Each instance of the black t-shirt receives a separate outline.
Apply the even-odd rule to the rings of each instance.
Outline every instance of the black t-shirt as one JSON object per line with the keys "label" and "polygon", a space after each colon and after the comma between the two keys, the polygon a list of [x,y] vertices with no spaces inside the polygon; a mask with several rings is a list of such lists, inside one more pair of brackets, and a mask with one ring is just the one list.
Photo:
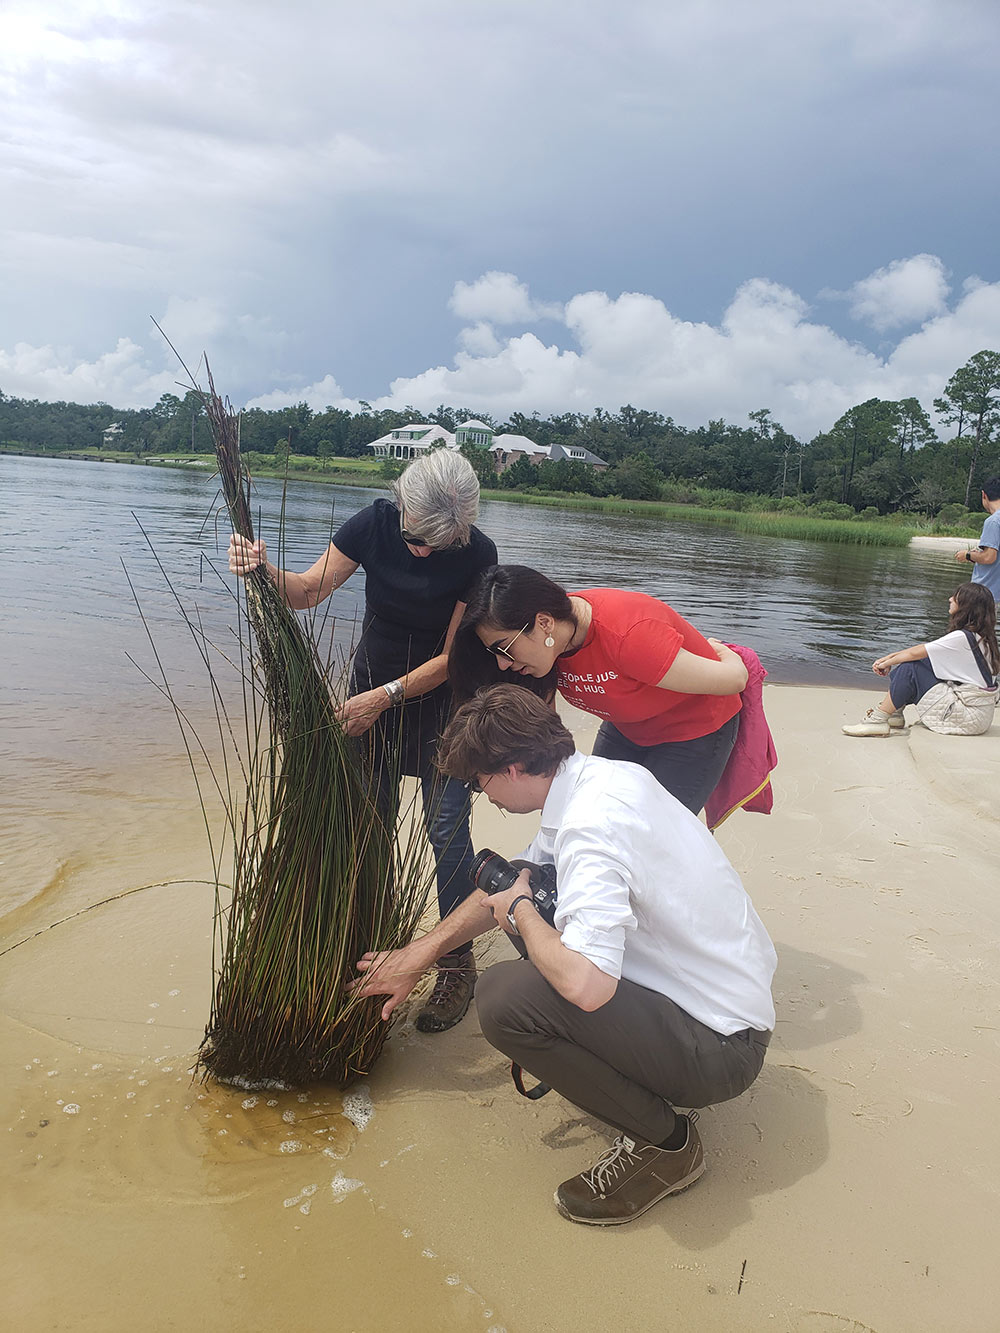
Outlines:
{"label": "black t-shirt", "polygon": [[347,520],[333,537],[334,547],[364,568],[366,576],[366,625],[374,621],[378,636],[419,645],[427,653],[411,664],[416,665],[439,652],[457,601],[464,601],[475,578],[486,568],[497,563],[496,544],[473,526],[469,545],[452,550],[436,551],[425,557],[414,556],[401,537],[398,507],[389,500],[380,499]]}
{"label": "black t-shirt", "polygon": [[[497,563],[496,544],[473,526],[469,546],[414,557],[401,537],[398,506],[386,499],[379,499],[346,521],[333,537],[333,546],[364,568],[366,576],[366,604],[362,635],[352,666],[351,693],[371,689],[400,676],[440,654],[456,603],[465,600],[476,577],[485,569]],[[428,762],[434,740],[445,720],[450,702],[450,690],[444,685],[408,703],[403,710],[404,772],[421,772]]]}

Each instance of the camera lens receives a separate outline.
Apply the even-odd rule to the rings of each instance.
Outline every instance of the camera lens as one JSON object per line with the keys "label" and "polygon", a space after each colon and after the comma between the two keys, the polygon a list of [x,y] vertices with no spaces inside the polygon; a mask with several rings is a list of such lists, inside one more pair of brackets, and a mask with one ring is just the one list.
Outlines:
{"label": "camera lens", "polygon": [[475,858],[470,869],[470,878],[474,886],[488,895],[503,891],[511,887],[517,879],[519,873],[506,860],[492,850],[484,849]]}

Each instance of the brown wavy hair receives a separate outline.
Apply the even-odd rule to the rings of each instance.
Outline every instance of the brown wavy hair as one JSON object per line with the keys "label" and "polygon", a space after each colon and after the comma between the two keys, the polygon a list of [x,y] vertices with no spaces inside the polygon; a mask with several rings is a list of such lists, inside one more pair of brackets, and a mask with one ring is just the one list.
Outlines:
{"label": "brown wavy hair", "polygon": [[478,775],[502,772],[511,765],[518,765],[528,774],[548,776],[555,773],[561,763],[576,751],[573,737],[554,710],[535,694],[515,684],[508,683],[482,688],[456,711],[438,743],[437,766],[446,774],[466,783]]}
{"label": "brown wavy hair", "polygon": [[979,637],[983,645],[987,661],[994,676],[1000,674],[1000,648],[996,634],[996,605],[992,594],[983,584],[970,582],[961,584],[952,594],[957,606],[949,618],[948,627],[950,631],[969,629]]}

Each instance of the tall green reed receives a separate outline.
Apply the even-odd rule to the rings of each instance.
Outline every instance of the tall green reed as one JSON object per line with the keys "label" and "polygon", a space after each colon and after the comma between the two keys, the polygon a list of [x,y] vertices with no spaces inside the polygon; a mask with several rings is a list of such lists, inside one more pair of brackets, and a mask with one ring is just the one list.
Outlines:
{"label": "tall green reed", "polygon": [[[387,1034],[378,999],[357,1000],[348,990],[356,961],[367,950],[396,948],[412,936],[426,901],[430,877],[411,808],[409,825],[397,835],[394,813],[384,820],[370,798],[359,747],[342,730],[318,648],[314,620],[299,621],[263,567],[242,579],[236,635],[244,717],[234,726],[212,681],[226,754],[214,775],[224,803],[233,874],[230,896],[217,870],[226,858],[212,849],[217,872],[217,959],[212,1011],[198,1058],[201,1073],[249,1084],[331,1082],[343,1086],[371,1070]],[[217,393],[208,371],[209,392],[202,394],[215,446],[223,498],[234,531],[253,541],[249,478],[240,458],[238,419]]]}

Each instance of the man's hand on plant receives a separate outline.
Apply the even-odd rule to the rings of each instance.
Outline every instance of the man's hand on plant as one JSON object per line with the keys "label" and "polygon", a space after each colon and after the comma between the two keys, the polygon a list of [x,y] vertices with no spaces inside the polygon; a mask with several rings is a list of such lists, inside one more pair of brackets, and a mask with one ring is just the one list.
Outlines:
{"label": "man's hand on plant", "polygon": [[388,1020],[394,1009],[408,997],[426,970],[426,966],[414,963],[406,949],[391,951],[368,951],[356,964],[356,969],[364,975],[351,983],[349,988],[352,994],[359,998],[380,995],[385,995],[389,997],[381,1009],[382,1020]]}

